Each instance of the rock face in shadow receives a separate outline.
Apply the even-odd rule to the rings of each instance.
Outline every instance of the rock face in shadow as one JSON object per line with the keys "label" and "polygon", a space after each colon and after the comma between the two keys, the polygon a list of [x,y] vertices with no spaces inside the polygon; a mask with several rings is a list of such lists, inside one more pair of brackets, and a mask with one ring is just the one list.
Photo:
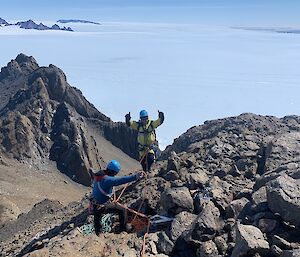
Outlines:
{"label": "rock face in shadow", "polygon": [[132,157],[137,156],[136,134],[123,123],[115,123],[109,118],[100,112],[91,104],[85,98],[79,90],[70,86],[67,82],[65,74],[58,68],[53,65],[46,67],[39,67],[34,58],[20,54],[5,67],[1,69],[0,78],[1,99],[0,114],[0,151],[9,157],[34,164],[42,162],[45,157],[57,162],[57,167],[76,181],[85,185],[90,185],[89,169],[97,170],[104,167],[105,163],[98,150],[95,138],[96,134],[106,139]]}

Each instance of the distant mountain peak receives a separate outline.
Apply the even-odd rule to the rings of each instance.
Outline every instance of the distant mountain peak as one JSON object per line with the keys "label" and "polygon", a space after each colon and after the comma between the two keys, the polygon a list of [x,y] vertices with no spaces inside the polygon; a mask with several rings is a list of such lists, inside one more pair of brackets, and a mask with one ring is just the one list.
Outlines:
{"label": "distant mountain peak", "polygon": [[74,19],[61,19],[56,22],[63,23],[83,23],[87,24],[102,25],[98,22],[90,21],[86,20]]}
{"label": "distant mountain peak", "polygon": [[26,21],[20,21],[14,24],[10,24],[6,21],[4,19],[0,18],[0,27],[4,25],[4,26],[15,25],[20,26],[20,28],[25,29],[45,30],[58,30],[69,31],[73,31],[73,29],[69,27],[60,27],[56,24],[55,24],[50,27],[47,26],[42,23],[37,24],[31,19],[30,19]]}
{"label": "distant mountain peak", "polygon": [[9,23],[5,20],[1,18],[0,19],[0,25],[9,25]]}
{"label": "distant mountain peak", "polygon": [[66,27],[61,28],[57,25],[56,24],[51,27],[49,27],[45,25],[42,23],[38,24],[31,20],[27,20],[29,21],[21,22],[17,22],[19,23],[15,24],[20,26],[20,28],[28,29],[45,30],[58,30],[73,31],[70,27],[66,28]]}

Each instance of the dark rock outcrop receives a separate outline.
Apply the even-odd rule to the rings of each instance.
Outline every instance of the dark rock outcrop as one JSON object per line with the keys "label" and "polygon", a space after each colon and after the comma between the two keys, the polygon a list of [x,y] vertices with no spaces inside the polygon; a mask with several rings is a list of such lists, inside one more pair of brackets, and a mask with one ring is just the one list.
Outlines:
{"label": "dark rock outcrop", "polygon": [[33,57],[20,54],[5,67],[1,69],[0,78],[0,89],[3,89],[1,96],[0,117],[0,151],[7,156],[34,164],[42,162],[45,157],[57,162],[57,167],[76,181],[85,185],[90,185],[89,169],[97,170],[104,166],[105,162],[101,156],[95,138],[101,136],[134,157],[137,155],[136,134],[123,123],[114,123],[85,99],[80,90],[72,87],[68,84],[65,74],[58,68],[53,65],[46,67],[39,67]]}

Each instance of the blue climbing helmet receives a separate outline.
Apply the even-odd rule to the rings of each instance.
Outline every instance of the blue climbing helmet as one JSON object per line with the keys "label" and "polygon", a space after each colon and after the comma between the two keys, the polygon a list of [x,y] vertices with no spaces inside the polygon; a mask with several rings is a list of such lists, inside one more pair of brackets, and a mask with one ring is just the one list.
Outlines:
{"label": "blue climbing helmet", "polygon": [[140,118],[148,117],[148,114],[146,110],[141,110],[140,113]]}
{"label": "blue climbing helmet", "polygon": [[115,172],[116,174],[120,171],[121,167],[120,163],[119,162],[115,160],[111,160],[107,165],[107,169],[106,167],[107,170],[111,170]]}

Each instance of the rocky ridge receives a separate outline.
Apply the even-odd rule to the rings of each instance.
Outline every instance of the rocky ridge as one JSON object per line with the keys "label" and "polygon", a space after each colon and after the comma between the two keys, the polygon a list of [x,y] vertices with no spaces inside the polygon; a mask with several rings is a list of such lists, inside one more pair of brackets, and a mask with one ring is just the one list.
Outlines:
{"label": "rocky ridge", "polygon": [[0,19],[0,26],[7,26],[16,25],[21,27],[19,28],[26,29],[45,30],[58,30],[69,31],[73,31],[72,28],[68,27],[60,27],[59,25],[55,24],[50,27],[47,26],[42,23],[36,24],[33,20],[21,21],[14,24],[11,24],[9,23],[5,20],[1,18]]}
{"label": "rocky ridge", "polygon": [[[57,163],[58,168],[74,180],[85,185],[90,185],[89,169],[98,170],[106,162],[100,152],[101,144],[106,140],[134,157],[137,152],[137,147],[134,139],[135,135],[125,124],[113,122],[87,101],[79,90],[70,86],[67,82],[65,74],[60,69],[53,65],[46,67],[39,67],[34,58],[20,54],[5,67],[1,69],[0,76],[1,103],[0,110],[0,152],[7,157],[35,165],[49,158]],[[127,158],[123,152],[123,158]]]}
{"label": "rocky ridge", "polygon": [[[288,116],[281,119],[250,114],[243,114],[239,116],[206,122],[204,125],[192,128],[175,140],[173,145],[169,146],[163,154],[164,159],[156,163],[147,179],[128,187],[121,201],[136,209],[142,200],[146,204],[140,209],[144,213],[152,215],[157,213],[175,218],[167,228],[150,232],[146,242],[146,256],[231,256],[236,257],[249,256],[264,257],[299,256],[300,248],[300,223],[299,216],[300,200],[299,196],[300,180],[299,172],[300,158],[300,116]],[[84,247],[87,251],[86,256],[139,256],[142,245],[141,235],[123,233],[121,234],[106,233],[97,238],[93,235],[85,236],[78,232],[76,222],[68,229],[59,222],[61,228],[54,238],[47,236],[31,244],[27,237],[19,236],[18,243],[27,245],[25,250],[29,256],[51,256],[62,248],[71,240],[77,248]],[[82,206],[81,212],[67,217],[66,222],[82,217],[85,210]],[[13,238],[5,240],[4,252],[10,251]],[[96,251],[92,244],[99,244],[100,241],[109,246],[109,253],[103,245]],[[124,240],[113,247],[114,252],[110,249],[112,241]],[[87,214],[79,224],[89,222]],[[44,225],[43,233],[51,233]],[[75,252],[80,256],[84,256],[79,250]],[[19,247],[12,252],[21,252]],[[5,234],[0,229],[0,234]]]}
{"label": "rocky ridge", "polygon": [[69,27],[62,27],[62,28],[56,24],[55,24],[50,27],[47,26],[42,23],[40,23],[38,24],[31,20],[27,20],[29,21],[24,21],[18,22],[14,25],[17,25],[21,27],[19,28],[27,29],[44,30],[57,30],[70,31],[74,31]]}

